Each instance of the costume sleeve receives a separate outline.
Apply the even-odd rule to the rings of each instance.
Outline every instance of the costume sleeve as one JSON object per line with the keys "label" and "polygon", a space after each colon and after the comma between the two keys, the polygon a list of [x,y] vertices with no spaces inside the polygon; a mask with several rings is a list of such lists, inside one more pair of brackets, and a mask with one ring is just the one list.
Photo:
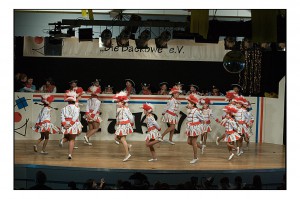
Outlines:
{"label": "costume sleeve", "polygon": [[171,100],[168,100],[167,104],[164,109],[163,113],[164,115],[169,108],[170,108],[171,104]]}
{"label": "costume sleeve", "polygon": [[37,118],[36,123],[37,124],[41,122],[42,114],[44,107],[40,112]]}
{"label": "costume sleeve", "polygon": [[134,122],[134,118],[132,114],[129,109],[130,108],[126,108],[125,111],[126,116],[129,118],[131,124],[132,123],[133,125]]}
{"label": "costume sleeve", "polygon": [[73,117],[72,118],[72,123],[71,121],[72,125],[78,120],[79,116],[79,111],[80,109],[76,107],[74,113]]}
{"label": "costume sleeve", "polygon": [[99,110],[101,102],[98,100],[97,99],[95,106],[95,110],[94,108],[93,114],[96,114]]}
{"label": "costume sleeve", "polygon": [[223,120],[226,116],[226,112],[223,112],[222,117]]}
{"label": "costume sleeve", "polygon": [[243,111],[242,114],[242,121],[245,121],[245,123],[248,119],[248,115],[246,111]]}
{"label": "costume sleeve", "polygon": [[150,117],[152,122],[153,122],[153,124],[158,130],[162,130],[161,129],[159,125],[155,119],[154,117]]}
{"label": "costume sleeve", "polygon": [[249,123],[253,124],[254,122],[254,117],[252,113],[252,111],[247,112],[248,114],[249,119]]}
{"label": "costume sleeve", "polygon": [[223,119],[222,120],[220,123],[221,126],[225,126],[228,119],[226,117]]}
{"label": "costume sleeve", "polygon": [[204,118],[203,114],[201,110],[197,109],[196,114],[195,112],[195,116],[201,120],[202,122],[204,119]]}
{"label": "costume sleeve", "polygon": [[235,121],[233,120],[228,120],[229,124],[233,127],[234,130],[237,130],[237,125]]}
{"label": "costume sleeve", "polygon": [[64,107],[61,111],[61,122],[63,126],[66,125],[65,116],[64,111],[65,113]]}

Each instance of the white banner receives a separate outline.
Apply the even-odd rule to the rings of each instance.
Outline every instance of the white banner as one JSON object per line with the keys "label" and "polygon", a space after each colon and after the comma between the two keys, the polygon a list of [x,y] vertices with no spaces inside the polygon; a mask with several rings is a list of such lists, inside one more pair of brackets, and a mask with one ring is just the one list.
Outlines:
{"label": "white banner", "polygon": [[[112,48],[99,49],[99,39],[93,39],[93,41],[85,41],[79,42],[77,38],[64,38],[62,42],[61,56],[59,55],[53,55],[58,57],[83,58],[94,58],[117,59],[135,59],[158,60],[170,60],[193,61],[207,61],[222,62],[224,55],[229,51],[224,49],[224,41],[219,41],[219,44],[200,43],[196,43],[192,40],[185,40],[173,39],[168,42],[168,48],[157,48],[154,39],[149,40],[148,45],[149,49],[137,49],[134,40],[130,40],[130,46],[126,47],[118,47],[114,38],[112,41]],[[41,37],[24,37],[24,46],[23,55],[26,56],[41,57],[45,56],[45,38]],[[51,52],[58,51],[58,45],[52,49],[46,48]]]}
{"label": "white banner", "polygon": [[[39,134],[32,131],[31,128],[35,123],[42,106],[40,105],[40,94],[15,93],[14,120],[14,132],[16,140],[22,140],[26,139],[30,140],[40,138]],[[167,127],[167,125],[161,121],[162,117],[162,112],[168,100],[168,96],[156,95],[132,95],[129,102],[129,107],[135,118],[134,133],[127,137],[128,140],[143,141],[146,136],[146,125],[144,122],[145,116],[141,107],[143,103],[147,102],[155,105],[155,112],[154,112],[158,122],[162,129],[161,134]],[[101,117],[103,121],[100,125],[101,131],[97,132],[90,140],[113,140],[114,138],[116,115],[116,103],[112,102],[112,95],[105,94],[101,94],[100,99],[102,103],[100,110],[102,112]],[[184,95],[180,97],[181,104],[179,108],[180,112],[179,117],[179,122],[176,126],[176,130],[173,141],[186,141],[187,137],[185,133],[186,127],[187,108],[186,110],[187,101]],[[51,122],[60,127],[61,122],[60,119],[60,110],[67,104],[63,99],[63,94],[54,94],[55,99],[51,106],[59,109],[57,110],[52,110]],[[222,109],[227,103],[224,97],[210,97],[212,103],[211,107],[215,116],[220,119],[223,113]],[[222,135],[226,129],[214,121],[211,124],[213,131],[208,136],[208,141],[215,141],[216,137]],[[84,132],[77,138],[82,141],[87,129],[87,123],[81,118],[84,114],[86,102],[89,97],[85,94],[80,102],[82,104],[80,120],[84,126]],[[246,97],[252,104],[253,109],[252,112],[256,120],[258,112],[256,103],[260,103],[260,98],[254,97]],[[260,123],[255,120],[252,131],[254,135],[250,138],[252,142],[257,142],[256,138],[260,136],[258,132]],[[50,139],[55,140],[61,139],[62,135],[55,134],[57,135],[50,135]]]}

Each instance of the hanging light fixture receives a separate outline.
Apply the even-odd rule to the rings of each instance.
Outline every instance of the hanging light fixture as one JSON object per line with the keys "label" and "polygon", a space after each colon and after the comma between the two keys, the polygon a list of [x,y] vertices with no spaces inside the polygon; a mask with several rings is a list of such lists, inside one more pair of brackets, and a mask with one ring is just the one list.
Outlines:
{"label": "hanging light fixture", "polygon": [[139,35],[138,39],[135,40],[136,44],[136,48],[139,49],[147,49],[148,47],[148,41],[149,41],[151,37],[151,33],[150,30],[147,29],[145,30]]}
{"label": "hanging light fixture", "polygon": [[129,46],[130,31],[129,30],[125,28],[125,29],[122,30],[119,36],[116,37],[117,45],[118,46],[125,47]]}
{"label": "hanging light fixture", "polygon": [[160,36],[155,39],[155,43],[157,48],[168,48],[167,43],[171,38],[171,34],[170,32],[166,30],[167,31],[162,32]]}
{"label": "hanging light fixture", "polygon": [[111,48],[112,44],[112,32],[108,29],[106,29],[103,31],[102,32],[99,39],[99,48],[105,48],[103,47],[110,48]]}

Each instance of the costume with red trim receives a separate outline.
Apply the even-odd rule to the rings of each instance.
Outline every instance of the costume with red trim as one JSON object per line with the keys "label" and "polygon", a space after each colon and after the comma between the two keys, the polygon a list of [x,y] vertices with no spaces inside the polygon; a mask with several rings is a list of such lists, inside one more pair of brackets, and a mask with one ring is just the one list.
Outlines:
{"label": "costume with red trim", "polygon": [[[62,126],[61,131],[63,134],[80,134],[82,131],[82,127],[83,127],[80,121],[79,120],[79,113],[80,111],[78,107],[74,104],[69,104],[61,110],[61,122]],[[65,97],[65,101],[76,101],[76,93],[71,91],[71,92],[66,93]]]}
{"label": "costume with red trim", "polygon": [[[158,138],[161,138],[161,135],[159,131],[161,131],[161,128],[157,122],[152,114],[148,114],[146,118],[147,129],[148,127],[147,134],[145,140],[145,141],[150,140],[158,140]],[[142,105],[144,106],[140,108],[142,108],[146,111],[150,113],[152,113],[154,110],[154,106],[152,104],[148,103]]]}
{"label": "costume with red trim", "polygon": [[252,128],[254,121],[254,117],[252,112],[252,108],[250,102],[248,101],[244,103],[244,109],[246,112],[246,118],[245,123],[246,121],[246,126],[248,130],[246,133],[246,135],[248,138],[252,136],[253,135],[252,132]]}
{"label": "costume with red trim", "polygon": [[82,117],[88,122],[95,122],[99,123],[103,121],[102,120],[100,116],[100,112],[99,110],[101,105],[101,101],[97,98],[99,93],[98,90],[99,89],[95,86],[91,86],[90,89],[91,98],[88,99],[87,102],[85,115]]}
{"label": "costume with red trim", "polygon": [[[177,100],[172,96],[170,100],[167,103],[166,107],[164,108],[162,120],[163,122],[173,124],[177,124],[178,122],[178,113],[180,101]],[[170,94],[179,93],[183,92],[176,87],[173,87],[169,93]]]}
{"label": "costume with red trim", "polygon": [[212,128],[210,124],[211,124],[211,118],[213,119],[217,122],[219,122],[219,120],[214,117],[212,109],[210,107],[209,109],[209,104],[211,104],[210,99],[208,98],[203,98],[199,100],[201,101],[200,102],[203,106],[203,104],[207,104],[208,106],[207,108],[202,108],[201,110],[204,118],[203,123],[203,132],[208,132],[208,133],[212,131]]}
{"label": "costume with red trim", "polygon": [[[203,122],[204,118],[201,110],[196,107],[195,107],[191,109],[188,109],[187,121],[186,134],[188,136],[198,136],[202,134],[203,132]],[[187,100],[197,105],[199,102],[199,96],[195,94],[190,94],[187,98]]]}
{"label": "costume with red trim", "polygon": [[[244,108],[237,108],[237,112],[234,115],[234,117],[238,127],[237,132],[241,135],[249,136],[248,133],[249,131],[246,125],[246,121],[247,117],[248,117],[247,112]],[[246,100],[243,96],[239,96],[233,99],[234,100],[238,103],[242,105],[244,104]]]}
{"label": "costume with red trim", "polygon": [[32,127],[32,130],[37,133],[45,132],[49,132],[51,134],[55,134],[60,132],[60,128],[51,123],[51,110],[53,109],[48,106],[49,105],[54,101],[54,97],[50,95],[43,95],[42,97],[41,95],[41,100],[44,105],[44,106],[39,114],[34,127]]}
{"label": "costume with red trim", "polygon": [[[222,120],[221,125],[225,127],[225,131],[226,137],[224,139],[225,142],[234,142],[240,139],[241,136],[236,132],[238,127],[235,121],[231,116],[230,118],[226,118]],[[231,106],[225,106],[225,108],[223,110],[227,113],[231,114],[232,115],[236,113],[237,111],[237,109],[235,107]]]}
{"label": "costume with red trim", "polygon": [[[123,105],[122,107],[117,108],[116,117],[116,123],[117,129],[116,127],[115,135],[120,136],[125,136],[130,134],[133,133],[133,129],[132,127],[134,123],[134,118],[132,114],[127,106]],[[113,97],[113,101],[122,102],[128,102],[129,100],[127,96],[127,92],[121,91],[121,92],[117,94]]]}

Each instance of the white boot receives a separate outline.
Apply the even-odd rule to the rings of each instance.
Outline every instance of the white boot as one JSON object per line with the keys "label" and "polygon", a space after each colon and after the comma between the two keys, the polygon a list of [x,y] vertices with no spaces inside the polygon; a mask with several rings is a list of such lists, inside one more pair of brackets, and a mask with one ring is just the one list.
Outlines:
{"label": "white boot", "polygon": [[199,159],[197,158],[195,159],[194,159],[191,161],[189,162],[192,164],[196,163]]}

